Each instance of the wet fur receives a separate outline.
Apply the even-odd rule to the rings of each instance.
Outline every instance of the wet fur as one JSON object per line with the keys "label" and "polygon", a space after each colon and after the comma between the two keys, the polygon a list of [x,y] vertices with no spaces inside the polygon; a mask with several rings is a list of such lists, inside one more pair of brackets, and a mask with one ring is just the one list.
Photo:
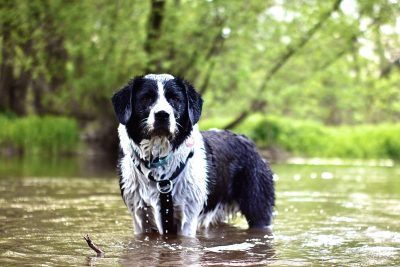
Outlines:
{"label": "wet fur", "polygon": [[[189,153],[193,150],[194,154],[183,171],[176,180],[172,193],[175,222],[178,228],[178,235],[194,236],[199,225],[205,227],[225,220],[229,213],[241,212],[246,218],[250,228],[265,228],[271,226],[274,201],[274,188],[271,171],[267,163],[262,160],[254,144],[246,137],[227,131],[212,131],[200,132],[196,126],[201,114],[202,98],[187,81],[168,75],[148,75],[135,78],[113,96],[114,109],[120,124],[118,128],[121,149],[119,165],[121,195],[133,217],[135,233],[139,234],[148,232],[154,229],[163,234],[160,214],[159,193],[154,182],[151,181],[135,167],[139,163],[144,174],[151,172],[155,177],[169,177],[181,162],[185,161]],[[163,106],[169,109],[168,103],[171,105],[176,123],[176,128],[170,136],[153,136],[149,130],[152,127],[143,123],[150,115],[160,96],[156,96],[146,107],[141,100],[141,94],[147,94],[146,90],[154,92],[165,92],[165,100]],[[172,151],[169,163],[154,170],[147,169],[137,157],[148,159],[152,153],[167,154]],[[179,103],[171,99],[178,96]],[[161,86],[163,90],[155,90]]]}

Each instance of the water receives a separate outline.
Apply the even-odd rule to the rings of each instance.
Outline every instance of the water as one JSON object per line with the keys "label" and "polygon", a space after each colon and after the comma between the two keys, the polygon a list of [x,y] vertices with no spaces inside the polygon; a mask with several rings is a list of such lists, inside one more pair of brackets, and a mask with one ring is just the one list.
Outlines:
{"label": "water", "polygon": [[[210,265],[251,266],[255,265],[288,266],[332,265],[353,266],[400,265],[400,166],[376,167],[359,164],[355,166],[282,164],[273,166],[276,175],[277,199],[277,215],[274,222],[274,238],[262,232],[246,230],[246,222],[240,217],[229,224],[205,231],[200,231],[197,238],[171,238],[166,240],[157,236],[133,236],[131,219],[120,197],[117,179],[112,166],[74,158],[70,159],[33,159],[28,161],[4,160],[0,161],[0,266],[42,265],[47,266],[94,265],[99,266]],[[87,246],[82,236],[87,233],[105,252],[105,258],[98,258]]]}

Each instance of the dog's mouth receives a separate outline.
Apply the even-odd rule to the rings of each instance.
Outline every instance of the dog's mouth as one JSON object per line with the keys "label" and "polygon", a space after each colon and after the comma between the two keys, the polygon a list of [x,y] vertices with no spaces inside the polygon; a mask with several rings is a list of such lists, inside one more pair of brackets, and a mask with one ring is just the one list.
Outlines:
{"label": "dog's mouth", "polygon": [[171,131],[170,130],[170,124],[169,120],[165,119],[156,119],[153,125],[152,129],[150,133],[151,136],[155,137],[159,136],[160,137],[171,137],[172,135]]}
{"label": "dog's mouth", "polygon": [[158,127],[154,127],[150,134],[153,137],[171,137],[172,135],[170,131],[168,126],[156,126]]}
{"label": "dog's mouth", "polygon": [[169,122],[160,122],[156,121],[153,125],[152,129],[150,133],[151,136],[168,137],[172,136],[172,134],[170,131],[170,126]]}

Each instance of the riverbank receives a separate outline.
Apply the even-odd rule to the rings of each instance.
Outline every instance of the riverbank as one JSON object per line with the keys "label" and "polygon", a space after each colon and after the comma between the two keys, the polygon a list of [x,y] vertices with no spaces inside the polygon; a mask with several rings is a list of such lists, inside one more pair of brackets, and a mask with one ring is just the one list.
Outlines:
{"label": "riverbank", "polygon": [[74,153],[78,151],[80,140],[79,136],[80,134],[78,125],[75,119],[65,117],[47,116],[42,117],[36,116],[30,116],[21,118],[9,116],[0,115],[0,155],[11,155],[48,154],[53,155],[57,154]]}
{"label": "riverbank", "polygon": [[[400,160],[400,124],[359,125],[334,127],[322,125],[316,122],[295,120],[270,116],[253,115],[232,131],[249,136],[268,159],[275,161],[281,161],[293,157],[302,157],[369,159],[387,159]],[[76,154],[80,152],[83,143],[82,132],[75,120],[71,118],[48,116],[43,117],[31,116],[20,118],[0,116],[0,155],[7,155],[48,154],[52,155],[65,154]],[[221,127],[228,122],[229,118],[202,119],[199,126],[202,130]]]}
{"label": "riverbank", "polygon": [[[267,150],[274,158],[292,157],[352,158],[353,159],[387,159],[400,160],[400,124],[388,124],[366,125],[343,126],[335,127],[327,126],[311,121],[303,121],[267,116],[254,115],[250,117],[233,131],[249,136],[257,145],[262,150]],[[201,129],[207,129],[224,125],[230,120],[221,117],[220,119],[214,119],[204,120],[200,123]]]}

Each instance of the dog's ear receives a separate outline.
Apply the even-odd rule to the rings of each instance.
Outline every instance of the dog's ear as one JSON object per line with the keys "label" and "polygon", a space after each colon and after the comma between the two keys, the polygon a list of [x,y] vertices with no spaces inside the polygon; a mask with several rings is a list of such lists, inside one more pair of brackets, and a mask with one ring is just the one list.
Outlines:
{"label": "dog's ear", "polygon": [[188,116],[192,125],[194,125],[199,121],[201,114],[202,110],[203,100],[200,95],[189,82],[183,79],[178,78],[178,79],[185,89],[186,96],[187,98],[187,102]]}
{"label": "dog's ear", "polygon": [[132,80],[129,84],[124,87],[114,94],[111,100],[113,104],[114,110],[118,119],[121,124],[126,125],[128,122],[132,114],[132,95],[131,97],[133,86],[133,82]]}

